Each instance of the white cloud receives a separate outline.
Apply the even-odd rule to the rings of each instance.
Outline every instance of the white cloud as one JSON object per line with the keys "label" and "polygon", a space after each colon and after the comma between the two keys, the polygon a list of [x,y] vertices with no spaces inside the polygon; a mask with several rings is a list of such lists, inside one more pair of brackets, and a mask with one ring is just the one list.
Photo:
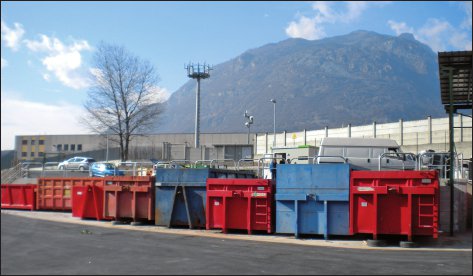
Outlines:
{"label": "white cloud", "polygon": [[[32,41],[25,39],[24,42],[26,44],[27,48],[31,50],[36,52],[39,51],[52,51],[53,49],[51,40],[45,35],[40,34],[41,41]],[[57,39],[53,39],[56,44],[60,44],[60,43]]]}
{"label": "white cloud", "polygon": [[[145,99],[141,100],[148,104],[164,102],[165,101],[170,97],[171,93],[165,88],[157,86],[152,86],[154,87],[149,88],[151,92],[150,92],[148,97]],[[102,85],[107,86],[107,80],[104,79],[103,74],[101,70],[97,68],[90,68],[90,73],[94,76],[95,80],[98,84],[98,85]]]}
{"label": "white cloud", "polygon": [[2,57],[1,60],[1,66],[2,70],[4,67],[8,66],[8,61],[6,60]]}
{"label": "white cloud", "polygon": [[152,91],[149,98],[149,103],[160,103],[166,101],[170,96],[170,95],[169,91],[165,88],[155,86],[151,88],[151,92]]}
{"label": "white cloud", "polygon": [[17,23],[14,23],[14,28],[9,28],[3,20],[1,22],[1,40],[5,42],[6,46],[10,48],[14,51],[17,51],[19,48],[21,40],[22,37],[25,32],[21,24]]}
{"label": "white cloud", "polygon": [[466,16],[464,20],[461,25],[462,28],[471,30],[472,26],[472,2],[470,1],[466,1],[462,3],[466,14]]}
{"label": "white cloud", "polygon": [[83,74],[80,71],[82,63],[81,51],[88,51],[92,50],[87,41],[83,40],[79,41],[75,41],[70,45],[64,45],[58,38],[51,38],[45,35],[40,35],[41,39],[37,41],[25,40],[24,41],[28,49],[34,52],[46,53],[45,57],[41,59],[42,63],[48,71],[53,73],[60,82],[69,87],[76,89],[86,88],[90,86],[90,80]]}
{"label": "white cloud", "polygon": [[350,1],[347,3],[347,7],[348,11],[344,14],[343,14],[341,18],[344,22],[348,23],[360,17],[363,12],[367,7],[368,3],[363,1]]}
{"label": "white cloud", "polygon": [[311,40],[318,39],[326,36],[326,35],[323,29],[317,25],[315,18],[308,18],[302,15],[298,22],[290,22],[289,26],[286,28],[286,32],[290,37],[297,38],[302,38]]}
{"label": "white cloud", "polygon": [[471,39],[468,39],[468,35],[467,37],[466,33],[453,33],[451,36],[451,37],[448,42],[453,46],[458,49],[468,50],[472,50],[472,43]]}
{"label": "white cloud", "polygon": [[392,20],[388,20],[388,24],[393,31],[398,35],[402,33],[412,33],[416,39],[430,46],[433,51],[445,51],[452,47],[456,50],[471,50],[471,38],[465,32],[453,27],[449,22],[430,17],[423,26],[418,29],[411,28],[404,22],[396,22]]}
{"label": "white cloud", "polygon": [[392,20],[388,20],[388,25],[389,25],[391,29],[395,31],[396,35],[399,35],[403,33],[414,33],[414,29],[410,27],[409,28],[405,22],[396,22]]}
{"label": "white cloud", "polygon": [[324,29],[324,25],[327,24],[343,23],[348,24],[358,19],[362,15],[363,11],[367,8],[369,3],[364,1],[350,1],[344,2],[345,10],[341,12],[337,12],[332,7],[338,3],[334,2],[317,1],[312,4],[312,8],[315,12],[314,17],[307,17],[302,15],[298,15],[298,20],[290,22],[288,26],[285,30],[287,35],[291,37],[296,37],[308,39],[310,40],[322,38],[326,36]]}
{"label": "white cloud", "polygon": [[14,148],[15,135],[63,134],[86,134],[90,132],[83,126],[79,122],[78,114],[82,114],[83,107],[66,103],[56,104],[47,104],[6,97],[2,91],[1,106],[1,150],[8,150]]}

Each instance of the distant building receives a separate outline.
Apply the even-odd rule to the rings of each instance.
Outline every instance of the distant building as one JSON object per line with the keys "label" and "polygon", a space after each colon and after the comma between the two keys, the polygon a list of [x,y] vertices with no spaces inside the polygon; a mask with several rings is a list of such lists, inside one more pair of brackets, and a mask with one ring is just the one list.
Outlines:
{"label": "distant building", "polygon": [[[130,144],[129,157],[132,160],[148,160],[152,158],[161,160],[184,159],[188,160],[223,159],[252,158],[253,156],[253,144],[247,145],[247,133],[200,133],[201,146],[197,149],[193,148],[194,134],[162,134],[142,135],[134,137]],[[97,160],[114,159],[120,159],[119,154],[119,144],[114,141],[118,137],[113,135],[108,136],[104,135],[90,134],[79,134],[77,135],[20,135],[15,137],[15,144],[16,160],[21,161],[40,161],[44,160],[55,161],[61,161],[70,156],[90,156]]]}

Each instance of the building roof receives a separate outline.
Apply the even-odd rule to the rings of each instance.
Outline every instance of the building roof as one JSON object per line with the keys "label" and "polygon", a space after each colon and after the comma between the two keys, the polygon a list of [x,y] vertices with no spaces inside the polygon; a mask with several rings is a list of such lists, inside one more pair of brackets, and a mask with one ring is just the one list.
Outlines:
{"label": "building roof", "polygon": [[[448,112],[450,103],[453,105],[453,110],[454,112],[459,109],[472,109],[472,51],[455,51],[453,52],[438,52],[439,76],[440,81],[441,97],[442,104],[444,105],[446,111]],[[450,100],[449,79],[449,72],[452,71],[452,100]]]}

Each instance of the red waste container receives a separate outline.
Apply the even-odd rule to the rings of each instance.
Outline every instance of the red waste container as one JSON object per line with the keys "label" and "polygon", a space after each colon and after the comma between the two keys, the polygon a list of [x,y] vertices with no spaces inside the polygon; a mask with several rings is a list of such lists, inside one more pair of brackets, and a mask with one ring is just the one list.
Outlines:
{"label": "red waste container", "polygon": [[411,242],[413,236],[427,236],[438,237],[439,191],[438,171],[352,171],[350,179],[350,234],[365,233],[373,234],[373,239],[377,240],[377,235],[381,234],[406,235]]}
{"label": "red waste container", "polygon": [[221,228],[224,233],[229,229],[240,229],[247,230],[250,235],[253,230],[263,230],[272,233],[273,231],[272,211],[273,187],[271,180],[265,179],[231,179],[207,178],[206,209],[206,229]]}
{"label": "red waste container", "polygon": [[86,176],[88,177],[52,178],[38,178],[37,192],[36,197],[36,206],[38,210],[49,210],[72,211],[72,187],[81,187],[89,185],[102,185],[102,178],[93,178]]}
{"label": "red waste container", "polygon": [[154,220],[154,186],[155,176],[111,176],[104,178],[104,216],[109,217],[117,221],[122,220],[131,219],[135,222],[141,220],[146,220],[150,221]]}
{"label": "red waste container", "polygon": [[112,218],[105,217],[103,213],[103,205],[104,199],[103,182],[101,182],[101,185],[89,185],[81,187],[76,186],[72,188],[72,217],[78,217],[82,219],[89,218],[94,218],[97,220],[106,220]]}
{"label": "red waste container", "polygon": [[31,211],[35,210],[35,190],[37,186],[36,184],[1,184],[1,209],[22,209],[31,210]]}

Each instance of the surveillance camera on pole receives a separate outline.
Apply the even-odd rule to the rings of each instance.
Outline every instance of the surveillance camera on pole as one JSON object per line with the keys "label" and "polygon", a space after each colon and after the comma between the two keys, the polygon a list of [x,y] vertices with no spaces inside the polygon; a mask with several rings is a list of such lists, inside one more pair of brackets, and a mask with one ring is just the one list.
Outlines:
{"label": "surveillance camera on pole", "polygon": [[244,114],[245,118],[247,118],[247,122],[246,120],[245,125],[248,129],[248,136],[247,143],[250,144],[250,131],[251,123],[252,125],[254,121],[254,117],[249,115],[247,109]]}

